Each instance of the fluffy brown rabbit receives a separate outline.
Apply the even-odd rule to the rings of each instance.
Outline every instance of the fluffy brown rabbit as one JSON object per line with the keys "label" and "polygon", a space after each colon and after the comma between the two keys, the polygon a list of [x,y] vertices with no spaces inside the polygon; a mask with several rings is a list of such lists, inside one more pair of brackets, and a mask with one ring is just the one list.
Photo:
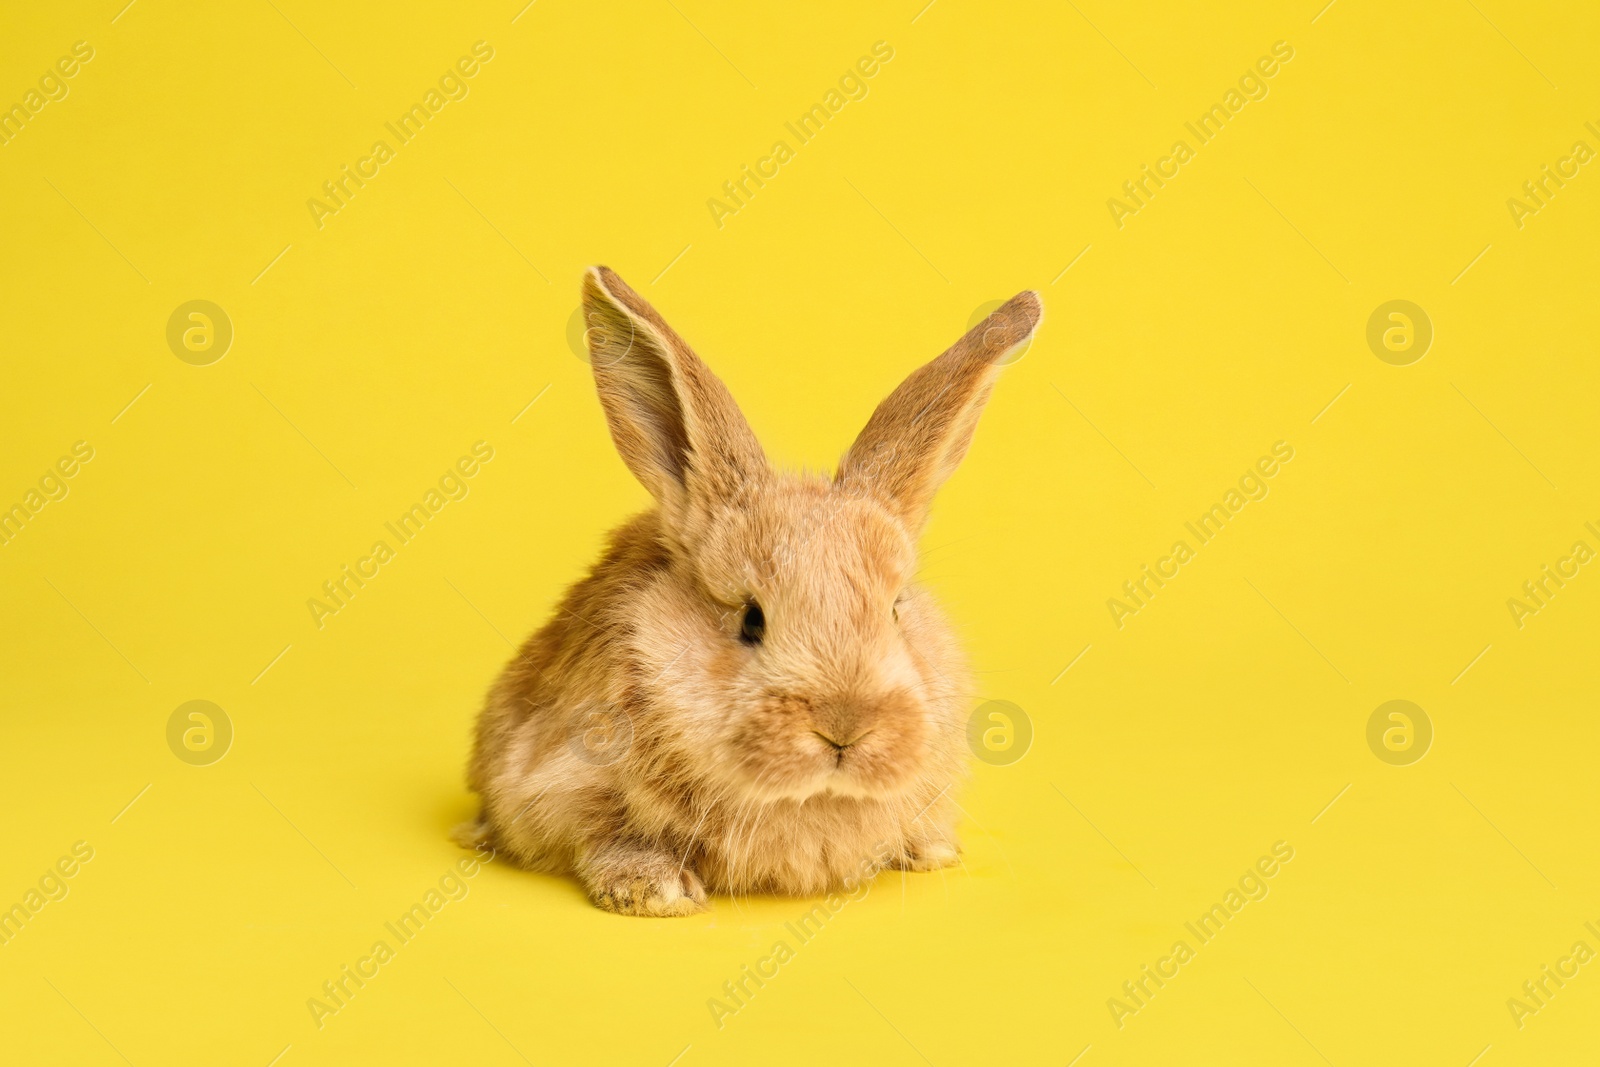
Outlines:
{"label": "fluffy brown rabbit", "polygon": [[913,584],[917,541],[935,491],[963,458],[1000,366],[1029,339],[1042,314],[1037,293],[1019,293],[881,402],[832,479],[775,472],[724,385],[645,301],[608,268],[589,269],[581,291],[593,374],[615,446],[657,505],[616,529],[602,558],[504,670],[479,717],[467,781],[481,799],[481,814],[456,832],[463,844],[486,844],[528,868],[575,874],[598,907],[628,915],[684,915],[704,909],[708,891],[810,895],[856,882],[882,866],[929,871],[958,861],[952,789],[965,772],[969,680],[962,652],[931,596]]}

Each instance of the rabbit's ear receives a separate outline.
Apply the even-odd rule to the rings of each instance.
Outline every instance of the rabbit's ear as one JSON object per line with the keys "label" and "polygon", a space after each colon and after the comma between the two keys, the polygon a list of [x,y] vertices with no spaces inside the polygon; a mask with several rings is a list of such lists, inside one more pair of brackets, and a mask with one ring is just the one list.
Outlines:
{"label": "rabbit's ear", "polygon": [[588,269],[581,289],[587,344],[599,396],[614,442],[626,465],[668,511],[679,511],[689,498],[731,499],[745,483],[766,472],[766,459],[754,435],[726,388],[650,305],[608,268],[601,266]]}
{"label": "rabbit's ear", "polygon": [[912,373],[877,409],[843,460],[836,479],[844,487],[872,493],[891,507],[914,534],[922,528],[934,493],[963,459],[998,371],[1008,355],[1028,341],[1043,316],[1039,294],[1027,290],[1012,298],[971,330],[943,354]]}

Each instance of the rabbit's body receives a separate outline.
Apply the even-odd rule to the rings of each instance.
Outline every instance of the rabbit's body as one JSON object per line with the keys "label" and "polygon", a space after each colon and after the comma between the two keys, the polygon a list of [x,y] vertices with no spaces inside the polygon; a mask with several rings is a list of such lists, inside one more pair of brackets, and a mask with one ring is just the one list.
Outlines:
{"label": "rabbit's body", "polygon": [[[604,863],[608,842],[634,841],[670,860],[674,881],[680,867],[710,891],[814,894],[861,875],[863,858],[916,868],[955,857],[949,795],[962,771],[964,684],[956,645],[935,613],[925,621],[925,638],[944,661],[945,678],[932,674],[924,681],[933,697],[925,774],[905,794],[885,800],[825,792],[798,799],[745,800],[712,775],[705,755],[679,750],[694,705],[715,703],[715,692],[698,692],[697,680],[718,671],[715,661],[702,661],[704,634],[718,623],[679,610],[685,599],[660,536],[658,515],[651,511],[613,533],[610,548],[589,576],[570,591],[553,619],[529,639],[493,689],[481,719],[469,783],[484,799],[484,815],[498,849],[530,867],[557,871]],[[589,888],[604,891],[601,871]],[[691,881],[687,898],[699,894]]]}
{"label": "rabbit's body", "polygon": [[575,873],[600,907],[631,914],[680,915],[703,908],[706,892],[811,894],[851,885],[881,866],[928,870],[957,861],[952,792],[964,772],[968,677],[960,647],[930,597],[910,582],[926,499],[964,451],[997,361],[1030,334],[1038,316],[1036,299],[1005,319],[1016,299],[885,401],[832,481],[773,473],[723,387],[644,301],[603,268],[585,283],[593,366],[612,433],[624,458],[657,497],[658,507],[619,527],[592,573],[569,591],[553,619],[528,640],[493,688],[478,723],[468,782],[483,800],[480,817],[466,832],[531,868]]}

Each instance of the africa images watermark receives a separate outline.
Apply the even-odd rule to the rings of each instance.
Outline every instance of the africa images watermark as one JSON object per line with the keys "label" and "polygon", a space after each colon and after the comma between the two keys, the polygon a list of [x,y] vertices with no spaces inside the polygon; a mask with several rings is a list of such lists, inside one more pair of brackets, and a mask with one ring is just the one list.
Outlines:
{"label": "africa images watermark", "polygon": [[[1295,850],[1289,843],[1281,840],[1273,843],[1270,855],[1263,855],[1223,894],[1221,902],[1214,903],[1195,920],[1183,925],[1195,939],[1199,948],[1208,945],[1250,902],[1264,900],[1270,892],[1268,881],[1294,858]],[[1182,967],[1196,958],[1199,949],[1182,938],[1173,943],[1169,954],[1141,967],[1138,977],[1123,983],[1122,997],[1111,996],[1106,1003],[1112,1019],[1119,1030],[1124,1027],[1127,1019],[1143,1010],[1167,983],[1178,976]]]}
{"label": "africa images watermark", "polygon": [[876,874],[890,865],[894,858],[894,850],[886,843],[878,843],[872,855],[862,859],[855,874],[844,877],[840,891],[831,892],[797,920],[785,924],[784,929],[794,938],[795,946],[786,939],[777,940],[768,953],[751,964],[742,964],[739,976],[724,983],[722,989],[725,999],[709,998],[706,1003],[712,1019],[720,1031],[726,1024],[726,1019],[744,1009],[767,983],[777,977],[783,965],[796,957],[798,947],[807,944],[850,903],[861,900],[870,892],[872,881]]}
{"label": "africa images watermark", "polygon": [[[470,92],[468,81],[479,73],[481,66],[494,59],[495,51],[487,42],[480,40],[471,45],[471,54],[462,56],[438,78],[437,87],[428,87],[419,104],[415,102],[394,121],[383,123],[399,147],[408,144],[451,102],[464,100]],[[381,139],[374,142],[368,154],[357,159],[354,164],[342,164],[339,175],[323,183],[322,190],[326,201],[313,196],[305,204],[318,231],[325,227],[324,219],[341,211],[368,182],[379,176],[382,167],[396,157],[398,148]]]}
{"label": "africa images watermark", "polygon": [[[470,492],[469,482],[495,455],[493,447],[481,439],[472,445],[470,455],[463,455],[438,479],[437,487],[430,487],[419,502],[414,503],[393,522],[385,522],[384,526],[400,546],[410,544],[434,518],[452,501],[464,500]],[[326,617],[338,614],[373,579],[381,573],[382,566],[397,557],[397,549],[381,539],[374,542],[368,554],[360,557],[352,564],[343,564],[340,573],[322,584],[323,598],[311,597],[306,602],[313,623],[318,630],[324,629]]]}
{"label": "africa images watermark", "polygon": [[9,145],[29,123],[35,121],[48,104],[65,100],[71,91],[67,79],[75,77],[80,70],[95,57],[95,51],[88,42],[80,40],[71,45],[70,54],[61,56],[37,79],[37,87],[28,89],[22,96],[21,100],[0,111],[0,146]]}
{"label": "africa images watermark", "polygon": [[[1544,964],[1535,978],[1525,981],[1522,986],[1521,995],[1507,998],[1506,1005],[1512,1021],[1519,1031],[1525,1027],[1527,1018],[1538,1014],[1570,981],[1579,975],[1581,968],[1596,957],[1596,952],[1586,941],[1578,940],[1572,946],[1569,954],[1558,958],[1553,968],[1550,964]],[[1600,939],[1600,931],[1593,922],[1586,921],[1583,926],[1592,935]]]}
{"label": "africa images watermark", "polygon": [[1124,599],[1114,596],[1105,601],[1113,622],[1120,631],[1125,626],[1127,617],[1138,614],[1168,582],[1176,578],[1184,565],[1197,556],[1197,546],[1208,545],[1250,502],[1264,500],[1270,492],[1269,482],[1296,454],[1291,444],[1281,440],[1274,443],[1270,454],[1259,457],[1224,495],[1196,520],[1183,524],[1198,544],[1194,546],[1182,538],[1173,544],[1169,554],[1158,558],[1153,565],[1142,565],[1140,576],[1123,583]]}
{"label": "africa images watermark", "polygon": [[1185,122],[1184,126],[1195,139],[1195,147],[1182,139],[1175,141],[1168,155],[1158,158],[1154,165],[1142,164],[1140,175],[1123,183],[1124,200],[1114,196],[1106,201],[1112,222],[1121,230],[1126,218],[1136,214],[1152,200],[1158,191],[1181,173],[1181,168],[1196,157],[1198,148],[1210,143],[1250,102],[1264,100],[1270,92],[1268,81],[1296,55],[1289,42],[1279,40],[1272,45],[1271,54],[1262,56],[1224,94],[1220,103],[1214,104],[1193,122]]}
{"label": "africa images watermark", "polygon": [[474,856],[461,858],[437,880],[437,887],[430,886],[420,899],[396,919],[382,924],[395,943],[381,937],[374,942],[368,952],[350,964],[343,964],[334,978],[324,981],[320,995],[307,998],[306,1005],[318,1030],[323,1029],[327,1018],[336,1015],[350,1004],[359,992],[381,973],[381,969],[395,958],[400,948],[408,944],[450,903],[463,901],[471,890],[467,882],[479,873],[483,864],[494,860],[495,850],[481,844]]}
{"label": "africa images watermark", "polygon": [[[1572,545],[1568,555],[1557,558],[1553,564],[1545,563],[1539,576],[1524,582],[1521,595],[1508,598],[1506,604],[1517,629],[1522,630],[1526,624],[1526,618],[1538,614],[1565,585],[1581,573],[1581,568],[1596,557],[1595,550],[1583,540],[1577,540]],[[1586,522],[1584,527],[1592,534],[1600,539],[1600,531],[1593,522]]]}
{"label": "africa images watermark", "polygon": [[71,846],[70,855],[64,854],[24,893],[19,901],[0,913],[0,945],[9,945],[22,931],[49,903],[64,900],[71,890],[67,880],[76,876],[84,865],[94,859],[94,849],[87,841],[79,840]]}
{"label": "africa images watermark", "polygon": [[87,441],[79,440],[73,444],[69,455],[63,455],[38,479],[37,488],[30,487],[22,496],[21,500],[0,512],[0,545],[9,545],[22,531],[50,502],[64,500],[70,492],[68,480],[76,476],[84,465],[95,457],[95,450]]}
{"label": "africa images watermark", "polygon": [[[830,88],[819,103],[815,103],[796,120],[783,124],[799,146],[803,146],[819,135],[830,120],[835,119],[848,103],[865,99],[869,91],[867,83],[880,69],[894,58],[894,48],[881,39],[873,44],[870,54],[862,56],[839,77],[836,88]],[[774,142],[768,155],[758,158],[753,165],[741,165],[739,176],[722,184],[723,200],[716,197],[708,199],[707,206],[716,228],[723,229],[725,217],[735,215],[753,199],[757,191],[779,175],[782,166],[796,158],[796,150],[785,139]]]}
{"label": "africa images watermark", "polygon": [[[1549,203],[1566,184],[1580,174],[1581,168],[1596,157],[1596,151],[1584,141],[1578,140],[1573,143],[1568,155],[1557,158],[1554,164],[1542,164],[1542,173],[1523,183],[1522,195],[1508,198],[1506,204],[1513,223],[1518,230],[1524,229],[1526,217],[1535,215]],[[1585,122],[1585,127],[1599,139],[1600,133],[1594,122]]]}

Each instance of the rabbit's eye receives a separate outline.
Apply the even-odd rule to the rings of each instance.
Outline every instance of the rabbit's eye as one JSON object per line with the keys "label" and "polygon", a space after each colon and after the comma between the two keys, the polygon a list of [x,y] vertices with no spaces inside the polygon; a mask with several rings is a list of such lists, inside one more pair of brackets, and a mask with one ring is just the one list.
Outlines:
{"label": "rabbit's eye", "polygon": [[743,616],[741,626],[741,640],[748,644],[757,644],[762,641],[765,629],[764,613],[758,603],[752,601],[746,606]]}

